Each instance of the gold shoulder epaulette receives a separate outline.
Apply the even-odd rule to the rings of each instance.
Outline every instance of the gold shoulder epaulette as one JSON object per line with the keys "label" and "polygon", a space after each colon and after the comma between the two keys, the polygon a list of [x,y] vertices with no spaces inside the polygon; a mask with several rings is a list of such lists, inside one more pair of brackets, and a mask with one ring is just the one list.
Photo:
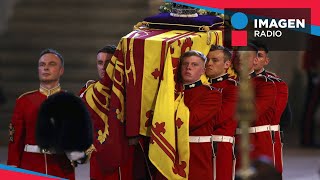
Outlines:
{"label": "gold shoulder epaulette", "polygon": [[28,94],[30,94],[39,90],[31,90],[33,91],[29,91],[25,93],[24,93],[21,95],[20,95],[18,99]]}

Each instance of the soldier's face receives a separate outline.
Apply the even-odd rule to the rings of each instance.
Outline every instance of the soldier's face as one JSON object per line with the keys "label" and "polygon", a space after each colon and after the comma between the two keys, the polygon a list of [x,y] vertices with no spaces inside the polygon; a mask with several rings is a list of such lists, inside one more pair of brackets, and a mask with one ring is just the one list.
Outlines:
{"label": "soldier's face", "polygon": [[101,79],[105,76],[106,68],[108,64],[111,60],[112,54],[101,52],[97,54],[97,61],[96,59],[97,65],[97,69],[100,80]]}
{"label": "soldier's face", "polygon": [[195,82],[200,79],[201,75],[204,74],[205,70],[204,66],[204,62],[200,57],[194,56],[189,56],[191,57],[186,57],[181,64],[181,76],[184,84],[189,84]]}
{"label": "soldier's face", "polygon": [[226,68],[227,70],[230,66],[231,62],[230,61],[226,61],[225,63],[223,50],[214,50],[216,51],[211,51],[208,53],[206,67],[206,74],[209,78],[213,78],[218,77],[226,73]]}
{"label": "soldier's face", "polygon": [[40,82],[48,83],[53,82],[57,82],[63,74],[64,73],[64,69],[62,65],[61,61],[57,55],[51,53],[47,53],[40,57],[38,64],[38,74]]}
{"label": "soldier's face", "polygon": [[258,53],[257,61],[254,64],[254,70],[258,72],[259,71],[263,69],[264,67],[264,66],[268,65],[269,61],[269,59],[266,52],[262,50],[259,50]]}

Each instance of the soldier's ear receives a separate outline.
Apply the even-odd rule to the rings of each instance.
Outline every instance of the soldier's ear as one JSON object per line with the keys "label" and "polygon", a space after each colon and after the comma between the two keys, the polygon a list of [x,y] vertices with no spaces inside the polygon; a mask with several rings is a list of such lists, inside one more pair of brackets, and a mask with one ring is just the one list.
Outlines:
{"label": "soldier's ear", "polygon": [[266,57],[266,60],[265,65],[268,65],[270,61],[270,58],[268,57]]}
{"label": "soldier's ear", "polygon": [[60,75],[61,77],[64,73],[64,67],[62,66],[60,70]]}
{"label": "soldier's ear", "polygon": [[204,66],[202,70],[202,72],[204,75],[206,70],[205,66]]}
{"label": "soldier's ear", "polygon": [[227,60],[224,64],[224,69],[228,69],[231,65],[231,61],[229,60]]}
{"label": "soldier's ear", "polygon": [[255,65],[258,64],[258,57],[255,57],[253,61],[254,66]]}

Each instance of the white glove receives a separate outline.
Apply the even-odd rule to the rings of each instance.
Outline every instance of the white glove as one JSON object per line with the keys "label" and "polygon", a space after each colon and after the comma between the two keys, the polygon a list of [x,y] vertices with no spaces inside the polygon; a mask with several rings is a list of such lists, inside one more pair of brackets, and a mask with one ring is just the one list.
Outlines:
{"label": "white glove", "polygon": [[65,154],[67,155],[68,159],[72,161],[76,161],[81,159],[85,157],[85,152],[81,151],[83,152],[75,151],[71,151],[73,152],[66,152]]}

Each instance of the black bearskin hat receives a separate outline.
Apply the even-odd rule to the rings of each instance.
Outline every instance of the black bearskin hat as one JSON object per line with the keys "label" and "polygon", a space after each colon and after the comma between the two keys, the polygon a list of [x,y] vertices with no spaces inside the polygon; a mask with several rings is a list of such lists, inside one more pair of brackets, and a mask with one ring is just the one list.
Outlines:
{"label": "black bearskin hat", "polygon": [[68,151],[84,151],[90,147],[93,142],[92,123],[89,113],[83,101],[78,97],[68,92],[60,92],[48,97],[48,99],[43,102],[40,108],[36,128],[36,142],[39,147],[43,149],[52,150],[57,152]]}

